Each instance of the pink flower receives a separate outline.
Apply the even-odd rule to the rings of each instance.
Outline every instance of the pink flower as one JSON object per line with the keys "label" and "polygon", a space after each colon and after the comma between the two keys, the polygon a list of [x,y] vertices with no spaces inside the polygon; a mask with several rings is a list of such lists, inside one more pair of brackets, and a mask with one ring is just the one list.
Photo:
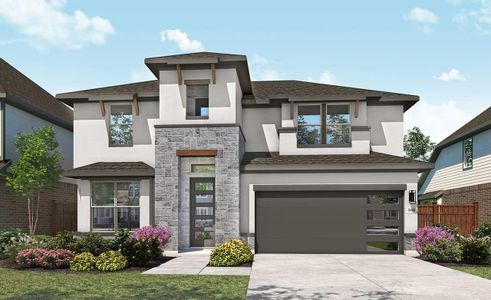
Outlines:
{"label": "pink flower", "polygon": [[162,248],[164,248],[166,244],[167,244],[171,237],[171,235],[170,231],[166,228],[158,226],[152,227],[154,226],[146,226],[144,227],[136,230],[131,236],[131,238],[137,240],[152,239],[156,239],[159,241],[161,249]]}
{"label": "pink flower", "polygon": [[424,254],[424,248],[428,245],[434,244],[439,240],[446,240],[450,242],[454,239],[454,235],[451,233],[439,227],[426,227],[416,230],[416,238],[412,242],[416,249],[419,254],[422,255]]}

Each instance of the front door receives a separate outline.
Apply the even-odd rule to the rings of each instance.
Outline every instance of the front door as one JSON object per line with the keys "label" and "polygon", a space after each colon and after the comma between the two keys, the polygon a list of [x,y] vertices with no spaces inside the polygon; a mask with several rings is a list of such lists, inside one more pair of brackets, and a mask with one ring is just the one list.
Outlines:
{"label": "front door", "polygon": [[215,198],[214,200],[215,192],[215,182],[214,178],[190,178],[190,186],[190,247],[214,247],[215,245]]}

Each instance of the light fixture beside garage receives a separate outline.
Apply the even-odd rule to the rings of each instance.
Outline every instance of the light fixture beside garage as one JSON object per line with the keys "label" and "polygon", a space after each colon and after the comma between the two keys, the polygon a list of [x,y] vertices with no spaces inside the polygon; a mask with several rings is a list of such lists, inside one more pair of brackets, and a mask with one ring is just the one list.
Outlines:
{"label": "light fixture beside garage", "polygon": [[409,193],[409,203],[412,204],[416,204],[417,200],[416,199],[416,191],[414,190],[410,190]]}

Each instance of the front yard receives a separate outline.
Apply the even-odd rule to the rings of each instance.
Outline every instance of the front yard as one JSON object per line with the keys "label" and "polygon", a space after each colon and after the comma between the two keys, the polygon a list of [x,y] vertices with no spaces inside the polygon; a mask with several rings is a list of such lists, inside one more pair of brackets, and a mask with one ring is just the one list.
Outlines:
{"label": "front yard", "polygon": [[0,290],[0,298],[15,299],[68,299],[190,299],[245,299],[248,281],[248,276],[179,276],[157,275],[143,275],[139,272],[135,271],[108,273],[88,273],[18,270],[0,268],[0,280],[2,288]]}
{"label": "front yard", "polygon": [[451,266],[451,268],[460,271],[464,272],[481,277],[487,279],[491,280],[491,266]]}

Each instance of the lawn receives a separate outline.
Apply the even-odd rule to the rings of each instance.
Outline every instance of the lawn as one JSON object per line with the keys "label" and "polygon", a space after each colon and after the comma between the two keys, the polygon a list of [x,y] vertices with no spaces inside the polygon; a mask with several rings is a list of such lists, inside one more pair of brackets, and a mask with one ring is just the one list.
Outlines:
{"label": "lawn", "polygon": [[96,274],[81,273],[47,272],[37,271],[4,269],[0,268],[0,280],[1,284],[0,299],[6,298],[11,299],[100,299],[245,299],[248,281],[248,276],[179,276],[157,275],[143,275],[139,272],[94,273]]}
{"label": "lawn", "polygon": [[460,271],[468,273],[474,275],[491,280],[491,266],[451,266],[451,268]]}

